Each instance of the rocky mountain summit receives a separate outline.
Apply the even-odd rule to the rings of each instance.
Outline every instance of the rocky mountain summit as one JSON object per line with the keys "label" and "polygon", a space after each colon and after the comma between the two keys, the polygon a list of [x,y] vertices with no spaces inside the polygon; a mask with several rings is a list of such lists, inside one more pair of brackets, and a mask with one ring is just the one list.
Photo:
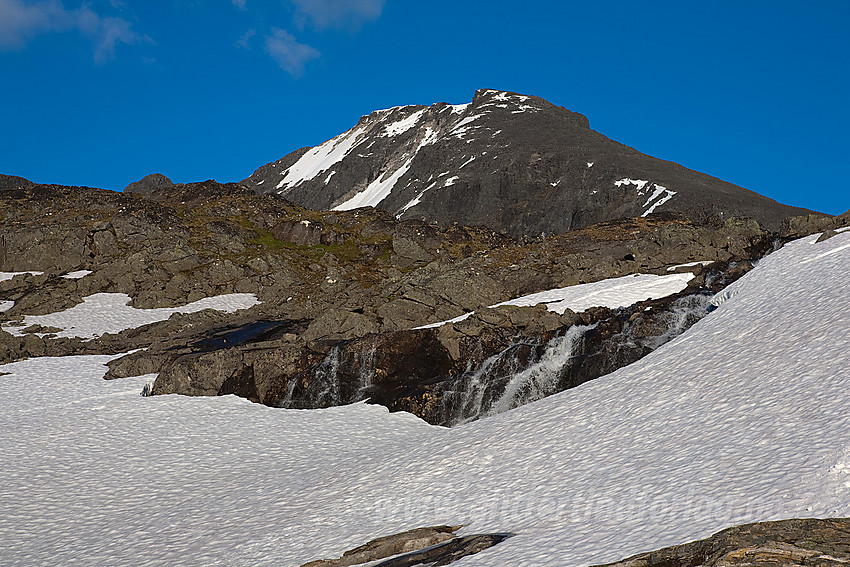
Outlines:
{"label": "rocky mountain summit", "polygon": [[781,219],[810,212],[780,204],[758,194],[668,161],[653,158],[612,140],[591,129],[587,118],[537,97],[484,89],[476,92],[471,103],[459,105],[403,106],[374,112],[362,118],[353,128],[314,148],[302,148],[260,168],[241,183],[261,193],[277,193],[302,206],[317,209],[347,210],[367,206],[379,207],[399,219],[415,219],[442,224],[482,225],[517,237],[559,234],[575,228],[627,217],[640,217],[662,212],[678,213],[697,222],[743,216],[753,218],[768,229],[777,230]]}
{"label": "rocky mountain summit", "polygon": [[[702,223],[665,213],[601,223],[547,238],[518,240],[484,227],[447,226],[397,218],[378,207],[336,212],[305,209],[276,194],[260,195],[242,185],[211,182],[153,187],[139,195],[84,188],[14,183],[0,192],[0,271],[27,272],[0,282],[0,361],[7,362],[32,356],[139,351],[112,362],[109,377],[159,373],[149,392],[200,395],[236,394],[271,406],[324,407],[364,400],[417,414],[430,422],[450,425],[507,409],[606,374],[649,353],[706,314],[710,297],[741,275],[783,238],[846,225],[849,219],[815,215],[787,220],[778,234],[749,219],[713,219]],[[167,320],[96,337],[66,336],[57,329],[27,322],[28,318],[72,308],[98,293],[127,294],[136,309],[171,308],[221,294],[254,294],[260,305],[230,313],[209,310],[173,314]],[[649,292],[611,308],[592,301],[584,311],[554,310],[526,296],[600,282],[626,289],[636,272],[675,285],[675,289]],[[575,350],[548,384],[517,393],[507,389],[512,373],[544,363],[555,340]]]}

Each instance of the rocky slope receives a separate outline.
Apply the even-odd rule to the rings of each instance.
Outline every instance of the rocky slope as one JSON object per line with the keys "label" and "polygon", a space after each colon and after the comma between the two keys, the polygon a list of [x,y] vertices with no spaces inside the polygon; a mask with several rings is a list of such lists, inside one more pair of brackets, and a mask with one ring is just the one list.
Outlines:
{"label": "rocky slope", "polygon": [[748,216],[775,231],[783,218],[807,213],[704,174],[645,155],[591,130],[586,117],[536,97],[492,90],[479,90],[468,105],[405,106],[376,111],[364,117],[351,129],[315,148],[302,148],[258,169],[242,183],[262,193],[277,193],[308,208],[345,210],[374,205],[401,219],[416,219],[443,224],[481,225],[519,237],[554,234],[608,220],[644,216],[659,212],[675,212],[702,223],[713,215],[722,219],[738,216]]}
{"label": "rocky slope", "polygon": [[[643,356],[703,315],[706,297],[748,270],[752,261],[770,250],[777,235],[746,219],[702,224],[663,214],[599,224],[548,238],[522,242],[491,230],[396,219],[381,209],[319,212],[298,207],[276,194],[259,195],[243,186],[210,182],[152,188],[142,196],[85,188],[15,184],[0,191],[0,271],[42,271],[42,275],[23,274],[0,283],[0,301],[7,307],[0,314],[0,362],[31,356],[145,350],[112,363],[111,377],[160,373],[152,392],[213,395],[234,393],[272,406],[323,407],[367,398],[396,410],[405,409],[433,422],[451,424],[487,413],[501,396],[506,371],[539,363],[549,344],[579,326],[587,327],[574,363],[565,368],[553,392],[592,379]],[[233,314],[210,311],[173,315],[169,320],[93,339],[59,338],[54,329],[20,328],[25,316],[52,313],[78,304],[86,297],[100,292],[127,293],[136,308],[169,307],[224,293],[254,293],[262,304]],[[683,292],[623,309],[592,309],[581,314],[548,312],[544,307],[486,307],[526,294],[640,272],[663,275],[674,265],[710,261],[680,269],[697,274]],[[847,220],[815,215],[787,222],[787,234],[840,226]],[[472,317],[437,328],[413,330],[420,326],[474,312]],[[80,269],[93,272],[77,280],[60,276]],[[485,367],[493,370],[482,383],[479,371]]]}
{"label": "rocky slope", "polygon": [[742,566],[753,567],[794,567],[799,566],[840,567],[850,562],[850,519],[798,519],[742,525],[719,532],[707,539],[637,555],[619,562],[608,564],[604,567],[723,567]]}

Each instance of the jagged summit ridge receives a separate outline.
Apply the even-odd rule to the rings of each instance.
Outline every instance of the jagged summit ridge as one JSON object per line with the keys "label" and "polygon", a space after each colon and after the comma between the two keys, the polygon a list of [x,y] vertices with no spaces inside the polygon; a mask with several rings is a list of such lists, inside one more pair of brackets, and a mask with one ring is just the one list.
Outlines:
{"label": "jagged summit ridge", "polygon": [[470,103],[399,106],[373,112],[361,118],[353,128],[313,148],[303,148],[258,169],[242,182],[260,192],[276,192],[301,205],[316,209],[347,210],[366,206],[381,207],[401,219],[414,218],[441,223],[482,224],[515,236],[560,233],[570,229],[616,218],[644,216],[657,212],[673,212],[700,219],[710,216],[751,216],[768,225],[777,225],[781,218],[807,211],[788,207],[752,192],[672,163],[647,156],[591,130],[587,117],[537,97],[489,89],[478,90]]}

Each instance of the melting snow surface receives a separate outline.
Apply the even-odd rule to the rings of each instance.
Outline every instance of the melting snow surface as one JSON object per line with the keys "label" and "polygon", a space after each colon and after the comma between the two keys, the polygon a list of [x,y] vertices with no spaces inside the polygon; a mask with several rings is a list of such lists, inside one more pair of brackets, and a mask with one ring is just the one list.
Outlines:
{"label": "melting snow surface", "polygon": [[[508,305],[517,306],[534,306],[540,304],[546,304],[548,310],[562,315],[568,308],[576,312],[584,311],[592,307],[606,307],[614,309],[627,306],[649,299],[659,299],[682,291],[695,276],[689,273],[661,276],[649,274],[637,274],[549,290],[527,295],[491,306],[496,307]],[[467,313],[453,319],[416,328],[418,329],[438,327],[450,322],[460,322],[473,314]]]}
{"label": "melting snow surface", "polygon": [[70,272],[60,277],[68,279],[80,279],[94,272],[87,270],[80,270],[76,271]]}
{"label": "melting snow surface", "polygon": [[15,302],[10,300],[2,300],[4,301],[0,301],[0,312],[5,312],[10,310],[15,304]]}
{"label": "melting snow surface", "polygon": [[355,129],[350,130],[308,151],[286,171],[282,180],[277,184],[276,188],[284,189],[302,182],[312,179],[322,172],[330,168],[343,159],[360,140],[361,135],[367,126],[361,126]]}
{"label": "melting snow surface", "polygon": [[639,552],[695,540],[734,524],[795,517],[847,517],[850,511],[850,267],[850,233],[816,244],[811,236],[775,252],[732,286],[738,293],[686,333],[633,364],[604,377],[509,412],[450,429],[430,426],[410,415],[363,404],[320,410],[276,410],[233,397],[138,396],[148,377],[103,381],[107,356],[41,358],[0,366],[0,405],[0,564],[6,565],[295,566],[314,559],[334,557],[375,537],[430,524],[468,524],[461,532],[513,531],[518,535],[493,548],[461,560],[463,567],[503,565],[578,567],[618,560]]}
{"label": "melting snow surface", "polygon": [[44,273],[39,271],[26,271],[24,272],[0,272],[0,281],[10,280],[11,279],[18,275],[28,274],[37,275],[41,275]]}
{"label": "melting snow surface", "polygon": [[20,327],[5,326],[3,330],[22,337],[21,329],[34,325],[64,329],[56,337],[69,337],[92,338],[108,333],[117,333],[129,329],[168,319],[173,313],[192,313],[208,309],[230,312],[251,307],[260,303],[254,294],[238,293],[206,298],[175,308],[138,309],[128,305],[131,298],[127,294],[115,293],[98,293],[84,298],[82,303],[63,311],[45,315],[27,315]]}

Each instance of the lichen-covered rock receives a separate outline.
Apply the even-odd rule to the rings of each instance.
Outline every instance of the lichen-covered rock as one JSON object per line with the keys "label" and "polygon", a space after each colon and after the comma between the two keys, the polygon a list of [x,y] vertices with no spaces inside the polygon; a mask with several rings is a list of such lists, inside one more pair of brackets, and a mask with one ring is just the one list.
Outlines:
{"label": "lichen-covered rock", "polygon": [[703,540],[641,554],[613,563],[607,564],[603,567],[819,567],[842,567],[850,562],[850,519],[792,519],[780,521],[755,523],[729,528]]}

